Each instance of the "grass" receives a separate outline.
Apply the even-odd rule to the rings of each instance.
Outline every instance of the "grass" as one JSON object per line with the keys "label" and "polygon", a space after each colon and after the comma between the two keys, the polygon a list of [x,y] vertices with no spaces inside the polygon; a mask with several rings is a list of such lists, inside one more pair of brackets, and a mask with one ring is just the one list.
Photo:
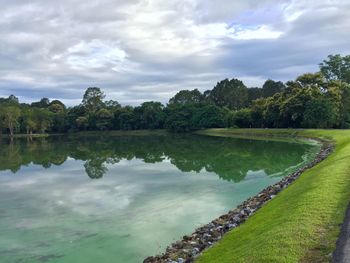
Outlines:
{"label": "grass", "polygon": [[216,262],[247,262],[251,263],[258,262],[330,262],[331,254],[334,250],[336,242],[350,197],[350,130],[328,130],[248,129],[212,129],[200,132],[203,134],[219,136],[284,136],[320,138],[333,141],[336,146],[335,151],[324,161],[303,173],[296,181],[265,205],[243,224],[225,235],[222,240],[206,251],[196,260],[197,263]]}

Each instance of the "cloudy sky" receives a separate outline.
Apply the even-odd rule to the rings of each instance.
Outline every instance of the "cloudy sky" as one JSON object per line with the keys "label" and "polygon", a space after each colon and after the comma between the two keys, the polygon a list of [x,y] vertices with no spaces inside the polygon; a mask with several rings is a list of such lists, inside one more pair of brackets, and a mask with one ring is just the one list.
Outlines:
{"label": "cloudy sky", "polygon": [[280,0],[223,0],[219,1],[205,0],[62,0],[58,1],[36,0],[0,0],[0,96],[16,95],[23,101],[29,102],[44,97],[61,100],[69,105],[79,104],[86,88],[90,86],[99,86],[107,93],[107,99],[114,99],[124,104],[136,105],[144,101],[153,100],[165,102],[179,90],[197,88],[203,91],[211,88],[222,78],[240,78],[249,86],[260,86],[268,78],[285,81],[294,78],[300,73],[317,71],[319,63],[329,54],[350,54],[350,0],[312,0],[308,1]]}

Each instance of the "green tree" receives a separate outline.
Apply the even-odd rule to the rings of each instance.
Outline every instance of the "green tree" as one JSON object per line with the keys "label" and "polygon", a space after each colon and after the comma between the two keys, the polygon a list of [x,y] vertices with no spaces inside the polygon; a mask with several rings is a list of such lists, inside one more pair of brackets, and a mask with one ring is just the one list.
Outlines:
{"label": "green tree", "polygon": [[329,55],[328,58],[321,63],[319,64],[321,73],[324,75],[327,80],[337,80],[345,82],[349,84],[350,84],[350,55],[344,56],[339,55],[341,54],[338,54],[334,55]]}
{"label": "green tree", "polygon": [[36,108],[35,110],[34,108],[34,113],[36,126],[38,130],[40,133],[44,133],[47,131],[48,131],[52,124],[52,113],[48,110],[44,108]]}
{"label": "green tree", "polygon": [[340,118],[339,122],[340,128],[350,128],[350,84],[347,84],[343,83],[339,85],[341,93],[341,103],[339,111],[340,115]]}
{"label": "green tree", "polygon": [[316,89],[322,91],[326,91],[327,89],[327,85],[326,81],[324,77],[321,73],[317,72],[318,73],[306,73],[299,76],[297,78],[295,81],[296,86],[300,88],[311,88]]}
{"label": "green tree", "polygon": [[3,121],[4,125],[9,131],[11,138],[14,134],[14,130],[17,128],[18,124],[18,120],[20,116],[21,112],[19,108],[16,106],[8,106],[3,108]]}
{"label": "green tree", "polygon": [[111,128],[112,127],[113,113],[112,113],[107,109],[99,109],[96,115],[97,118],[96,125],[99,130],[107,130]]}
{"label": "green tree", "polygon": [[67,127],[68,127],[67,130],[72,131],[80,130],[79,129],[77,119],[78,118],[84,116],[85,116],[86,113],[85,108],[80,105],[79,105],[67,109],[66,115],[65,119]]}
{"label": "green tree", "polygon": [[57,100],[55,100],[50,103],[49,107],[48,107],[51,112],[56,113],[62,113],[66,111],[66,109],[65,105],[61,102]]}
{"label": "green tree", "polygon": [[7,100],[8,103],[13,104],[19,104],[19,99],[14,95],[10,95]]}
{"label": "green tree", "polygon": [[117,128],[117,129],[126,130],[131,130],[136,128],[135,126],[136,118],[134,114],[134,110],[133,107],[129,106],[126,106],[122,108],[115,114],[116,121],[115,121]]}
{"label": "green tree", "polygon": [[82,106],[86,108],[88,113],[91,114],[95,113],[100,109],[104,107],[105,107],[105,105],[103,101],[105,97],[105,95],[101,90],[100,88],[96,87],[89,87],[85,92],[82,102]]}
{"label": "green tree", "polygon": [[251,108],[251,115],[253,126],[259,128],[263,128],[265,125],[265,114],[267,106],[267,99],[265,98],[261,98],[254,101]]}
{"label": "green tree", "polygon": [[220,107],[227,107],[232,110],[238,110],[247,106],[248,102],[248,94],[247,87],[243,83],[243,82],[237,79],[232,79],[230,80],[226,79],[219,82],[213,89],[210,93],[209,98],[214,104]]}
{"label": "green tree", "polygon": [[145,102],[141,104],[141,106],[135,108],[134,111],[135,117],[137,118],[138,126],[139,129],[159,129],[163,128],[164,120],[165,118],[163,108],[164,110],[164,106],[159,102],[149,101],[151,102]]}
{"label": "green tree", "polygon": [[170,105],[166,108],[167,118],[166,116],[165,127],[168,129],[175,132],[185,132],[190,131],[196,129],[193,122],[192,117],[193,116],[196,109],[196,108],[195,104],[188,104],[184,105],[180,104],[172,104],[174,105]]}
{"label": "green tree", "polygon": [[4,108],[3,110],[1,103],[0,106],[0,134],[1,136],[4,128],[5,130],[4,117]]}
{"label": "green tree", "polygon": [[114,100],[108,100],[110,101],[105,101],[105,107],[109,110],[113,111],[117,110],[121,108],[121,106],[119,102]]}
{"label": "green tree", "polygon": [[247,89],[248,95],[248,104],[250,107],[253,103],[253,101],[258,99],[262,97],[262,89],[260,88],[255,87],[253,88],[249,88]]}
{"label": "green tree", "polygon": [[26,131],[26,134],[32,134],[34,130],[35,131],[37,127],[36,124],[33,110],[31,108],[27,108],[22,110],[22,123]]}
{"label": "green tree", "polygon": [[235,125],[240,128],[252,128],[252,113],[251,109],[246,108],[235,112]]}
{"label": "green tree", "polygon": [[197,89],[193,89],[195,90],[183,90],[179,91],[176,95],[169,100],[169,104],[184,104],[199,103],[203,101],[204,97],[202,93]]}
{"label": "green tree", "polygon": [[287,86],[285,90],[282,95],[279,105],[280,110],[280,114],[283,120],[282,127],[288,127],[297,128],[302,126],[303,118],[306,108],[307,103],[312,100],[321,97],[323,93],[327,92],[328,88],[324,78],[321,73],[310,74],[312,73],[308,73],[300,76],[294,81],[287,82]]}
{"label": "green tree", "polygon": [[204,105],[200,107],[199,107],[195,110],[191,121],[194,127],[198,129],[205,128],[216,128],[225,127],[227,124],[227,122],[224,110],[214,105],[213,105],[207,104],[209,105]]}
{"label": "green tree", "polygon": [[285,86],[281,81],[274,81],[270,79],[263,84],[262,91],[262,96],[266,98],[266,97],[270,97],[277,93],[281,92],[284,90]]}
{"label": "green tree", "polygon": [[33,102],[31,105],[31,107],[44,108],[48,108],[50,104],[50,100],[47,98],[43,98],[38,102]]}
{"label": "green tree", "polygon": [[306,103],[306,108],[304,113],[302,126],[308,128],[332,128],[336,122],[337,117],[336,108],[331,100],[324,97],[320,97],[311,100]]}
{"label": "green tree", "polygon": [[86,129],[88,126],[88,118],[84,116],[79,116],[81,117],[77,117],[75,121],[76,121],[76,124],[78,128],[82,130],[86,130]]}

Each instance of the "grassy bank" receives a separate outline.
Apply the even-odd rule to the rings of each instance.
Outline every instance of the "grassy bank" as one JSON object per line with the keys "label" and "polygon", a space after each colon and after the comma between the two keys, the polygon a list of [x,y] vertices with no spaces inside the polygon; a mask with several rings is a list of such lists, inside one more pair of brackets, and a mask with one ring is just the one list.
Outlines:
{"label": "grassy bank", "polygon": [[335,151],[324,161],[306,172],[291,185],[263,207],[244,224],[225,235],[223,239],[205,252],[196,261],[200,263],[213,262],[299,262],[329,262],[331,253],[335,249],[335,245],[350,197],[350,130],[297,130],[239,129],[210,129],[200,133],[217,136],[272,136],[276,137],[283,136],[299,136],[332,140],[336,145]]}

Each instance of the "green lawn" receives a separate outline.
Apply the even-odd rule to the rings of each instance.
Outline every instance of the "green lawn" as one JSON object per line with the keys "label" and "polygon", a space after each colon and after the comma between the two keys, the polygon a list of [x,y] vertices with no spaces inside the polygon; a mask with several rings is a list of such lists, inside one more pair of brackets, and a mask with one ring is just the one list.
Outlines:
{"label": "green lawn", "polygon": [[350,130],[314,130],[242,129],[212,129],[201,132],[207,134],[218,136],[232,136],[236,135],[245,136],[249,135],[258,136],[298,136],[328,139],[334,141],[336,145],[335,151],[325,160],[316,166],[302,174],[295,182],[260,209],[242,225],[226,234],[222,240],[206,251],[197,259],[196,263],[215,262],[250,262],[329,262],[331,253],[335,249],[335,245],[346,209],[350,199]]}

